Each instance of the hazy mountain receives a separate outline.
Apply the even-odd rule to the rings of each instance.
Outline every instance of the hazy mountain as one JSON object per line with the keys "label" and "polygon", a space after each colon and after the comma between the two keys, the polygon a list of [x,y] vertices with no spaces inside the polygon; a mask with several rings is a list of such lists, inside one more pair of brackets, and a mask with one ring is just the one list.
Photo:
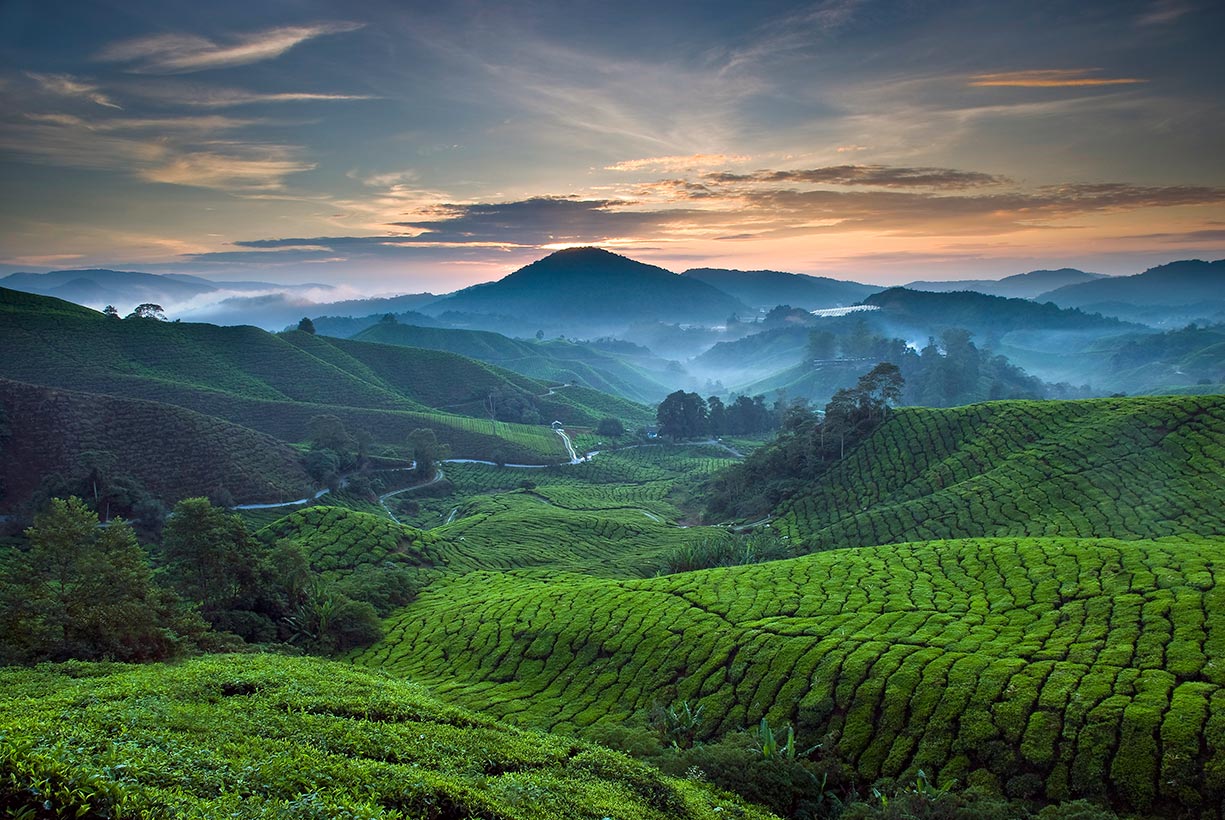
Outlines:
{"label": "hazy mountain", "polygon": [[682,276],[707,283],[731,295],[752,307],[766,309],[786,304],[811,310],[855,304],[872,293],[880,291],[880,287],[830,278],[768,270],[745,271],[730,269],[699,268],[685,271]]}
{"label": "hazy mountain", "polygon": [[1037,298],[1065,306],[1156,324],[1175,324],[1195,319],[1219,316],[1225,309],[1225,259],[1209,262],[1198,260],[1186,260],[1155,267],[1133,276],[1114,277],[1062,287],[1043,294]]}
{"label": "hazy mountain", "polygon": [[718,289],[696,279],[678,275],[657,266],[645,264],[596,248],[576,248],[558,251],[495,282],[472,286],[425,306],[425,311],[435,316],[447,312],[511,316],[553,327],[572,327],[588,335],[601,335],[604,330],[622,328],[631,323],[656,320],[686,323],[722,322],[732,315],[751,311],[744,303]]}
{"label": "hazy mountain", "polygon": [[999,337],[1013,330],[1092,330],[1107,333],[1120,333],[1137,328],[1119,320],[1088,314],[1077,309],[1066,309],[1043,302],[995,296],[969,291],[939,293],[893,288],[867,297],[865,304],[880,308],[880,320],[917,332],[932,334],[946,328],[965,328],[988,340]]}
{"label": "hazy mountain", "polygon": [[1009,276],[996,280],[917,281],[905,285],[906,289],[936,292],[973,291],[990,295],[1014,298],[1033,298],[1058,288],[1108,278],[1104,274],[1091,273],[1071,268],[1061,268],[1053,270],[1037,270]]}

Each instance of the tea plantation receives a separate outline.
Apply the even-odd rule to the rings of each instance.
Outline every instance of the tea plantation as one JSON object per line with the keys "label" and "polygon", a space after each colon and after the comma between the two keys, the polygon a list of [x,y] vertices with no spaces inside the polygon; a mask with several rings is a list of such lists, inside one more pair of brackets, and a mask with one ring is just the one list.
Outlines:
{"label": "tea plantation", "polygon": [[1225,540],[1188,537],[1156,540],[1066,539],[975,539],[826,552],[785,561],[631,581],[477,573],[435,587],[391,620],[386,639],[357,656],[357,662],[421,680],[448,700],[526,725],[580,733],[643,718],[653,705],[686,702],[703,707],[705,738],[752,725],[762,719],[792,722],[806,746],[820,741],[864,782],[927,771],[935,781],[1051,801],[1093,796],[1144,813],[1219,812],[1225,789],[1225,590],[1219,575]]}
{"label": "tea plantation", "polygon": [[460,820],[471,816],[499,820],[612,817],[639,820],[738,818],[764,820],[771,816],[698,783],[670,778],[623,755],[568,738],[517,730],[435,699],[416,686],[333,662],[268,656],[210,656],[179,665],[72,664],[0,672],[0,811],[11,817],[234,818]]}
{"label": "tea plantation", "polygon": [[902,408],[844,459],[781,505],[774,527],[814,549],[881,544],[910,540],[988,536],[1040,536],[1150,538],[1182,533],[1225,536],[1225,396],[1109,398],[1066,402],[993,402],[948,409]]}

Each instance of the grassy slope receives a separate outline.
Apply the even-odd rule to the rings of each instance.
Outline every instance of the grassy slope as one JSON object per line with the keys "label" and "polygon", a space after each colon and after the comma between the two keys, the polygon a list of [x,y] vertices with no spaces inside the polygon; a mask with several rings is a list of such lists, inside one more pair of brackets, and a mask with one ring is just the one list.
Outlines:
{"label": "grassy slope", "polygon": [[921,539],[990,536],[1040,536],[1144,538],[1187,533],[1225,535],[1225,396],[1105,398],[1070,402],[994,402],[949,409],[903,408],[837,465],[781,506],[775,527],[812,548],[859,546]]}
{"label": "grassy slope", "polygon": [[639,368],[615,355],[567,341],[556,340],[537,342],[514,339],[488,331],[434,328],[402,324],[380,323],[366,329],[353,338],[362,341],[449,351],[503,367],[534,379],[555,382],[578,382],[595,389],[624,397],[632,401],[656,402],[668,392],[667,387]]}
{"label": "grassy slope", "polygon": [[336,507],[316,506],[294,512],[259,530],[257,534],[266,544],[281,539],[291,540],[301,547],[313,570],[321,573],[337,575],[346,574],[363,567],[402,564],[413,566],[428,566],[433,563],[431,545],[435,539],[429,533],[396,523],[383,516]]}
{"label": "grassy slope", "polygon": [[6,412],[11,431],[0,466],[0,480],[7,489],[5,504],[22,503],[36,487],[41,477],[55,473],[72,478],[82,469],[84,452],[103,451],[113,454],[117,473],[132,476],[168,503],[225,488],[236,499],[255,502],[292,500],[306,496],[312,485],[301,465],[297,451],[270,436],[173,405],[52,389],[0,379],[0,404]]}
{"label": "grassy slope", "polygon": [[519,731],[436,700],[416,686],[323,660],[249,656],[213,656],[180,665],[129,666],[76,664],[0,672],[0,809],[42,808],[44,798],[65,817],[89,802],[96,812],[117,806],[123,816],[194,818],[404,818],[442,820],[481,817],[489,820],[617,817],[626,820],[664,820],[668,818],[767,818],[766,814],[692,782],[671,779],[622,755],[565,738]]}
{"label": "grassy slope", "polygon": [[1215,616],[1225,605],[1219,561],[1225,540],[1188,538],[1157,541],[1014,539],[932,542],[823,553],[792,560],[636,581],[537,579],[488,573],[432,589],[392,621],[388,638],[360,655],[357,661],[427,681],[449,700],[524,724],[570,730],[618,724],[659,704],[685,699],[703,704],[708,735],[752,725],[761,718],[792,721],[806,744],[821,740],[865,781],[927,770],[937,780],[999,788],[1011,795],[1062,800],[1077,796],[1101,797],[1140,811],[1214,806],[1225,796],[1225,623]]}
{"label": "grassy slope", "polygon": [[545,394],[546,386],[460,357],[441,353],[323,340],[298,332],[275,335],[254,328],[108,319],[97,313],[57,300],[0,289],[0,336],[6,355],[0,358],[0,377],[74,390],[161,401],[212,415],[294,442],[305,439],[310,417],[330,412],[340,417],[350,429],[367,429],[379,441],[400,444],[415,427],[432,427],[457,455],[487,457],[500,448],[519,461],[549,461],[565,456],[560,440],[547,429],[500,423],[439,411],[420,400],[481,403],[477,394],[497,386],[509,393]]}
{"label": "grassy slope", "polygon": [[[692,540],[727,537],[724,531],[708,527],[678,528],[676,523],[683,515],[669,499],[676,483],[689,477],[707,475],[732,462],[727,452],[699,447],[651,447],[601,454],[588,463],[542,470],[502,468],[476,464],[447,464],[444,470],[455,491],[442,497],[399,496],[387,500],[404,522],[430,530],[429,535],[438,539],[428,550],[434,565],[448,572],[531,569],[540,576],[555,572],[579,572],[597,576],[634,578],[653,575],[661,568],[663,555]],[[419,507],[413,515],[404,511],[407,498]]]}

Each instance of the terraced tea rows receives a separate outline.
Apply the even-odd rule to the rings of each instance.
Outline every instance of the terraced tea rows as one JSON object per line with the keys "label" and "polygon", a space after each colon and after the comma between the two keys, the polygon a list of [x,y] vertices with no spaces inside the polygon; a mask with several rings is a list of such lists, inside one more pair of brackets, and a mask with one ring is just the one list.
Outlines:
{"label": "terraced tea rows", "polygon": [[1040,536],[1149,538],[1188,533],[1225,535],[1225,396],[1113,398],[1070,402],[996,402],[942,410],[903,408],[838,464],[781,507],[774,527],[814,549],[891,543],[906,540],[990,536]]}
{"label": "terraced tea rows", "polygon": [[445,464],[445,473],[454,490],[445,495],[402,494],[386,500],[401,521],[430,530],[437,538],[438,565],[450,571],[535,569],[552,569],[616,577],[642,577],[656,574],[663,565],[662,557],[687,543],[710,538],[728,538],[723,530],[701,527],[687,529],[676,526],[682,514],[668,498],[678,482],[708,474],[734,461],[727,452],[702,447],[650,446],[600,454],[587,463],[541,469],[519,469],[467,463]]}
{"label": "terraced tea rows", "polygon": [[207,657],[176,665],[75,664],[0,671],[0,812],[15,817],[270,818],[346,818],[366,820],[489,818],[493,820],[586,820],[608,816],[632,820],[769,820],[770,815],[692,781],[671,778],[626,756],[567,738],[523,732],[442,703],[413,686],[349,666],[315,659],[243,655]]}
{"label": "terraced tea rows", "polygon": [[186,497],[225,492],[236,498],[270,502],[302,498],[312,486],[295,449],[267,435],[179,407],[158,403],[52,389],[0,379],[0,405],[12,430],[4,442],[4,457],[0,461],[0,483],[6,488],[5,503],[15,505],[26,500],[44,476],[59,475],[72,480],[86,477],[89,458],[103,465],[105,477],[130,476],[170,503]]}
{"label": "terraced tea rows", "polygon": [[317,506],[295,512],[260,530],[257,534],[266,544],[285,538],[300,546],[315,571],[327,574],[349,573],[363,566],[401,563],[416,566],[430,565],[430,546],[435,539],[428,533],[397,524],[384,517],[337,507]]}
{"label": "terraced tea rows", "polygon": [[1012,796],[1059,800],[1088,795],[1144,812],[1200,812],[1217,818],[1225,791],[1225,620],[1225,585],[1220,575],[1225,538],[1158,540],[985,539],[900,545],[822,553],[787,561],[630,581],[474,573],[434,588],[390,621],[387,638],[361,653],[356,661],[422,680],[450,699],[523,724],[578,731],[639,719],[655,702],[702,704],[706,737],[768,720],[791,721],[806,744],[821,740],[865,781],[926,771],[940,784],[976,785]]}

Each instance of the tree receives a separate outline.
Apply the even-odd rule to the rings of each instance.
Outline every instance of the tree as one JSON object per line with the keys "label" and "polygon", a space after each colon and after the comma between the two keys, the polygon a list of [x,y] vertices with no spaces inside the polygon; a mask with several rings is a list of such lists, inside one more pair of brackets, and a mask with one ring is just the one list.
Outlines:
{"label": "tree", "polygon": [[380,319],[380,323],[385,324],[398,324],[398,321],[395,316],[391,313],[387,313]]}
{"label": "tree", "polygon": [[165,526],[161,552],[167,579],[181,595],[199,603],[204,617],[216,627],[236,633],[246,639],[266,639],[272,626],[267,618],[251,617],[249,613],[256,612],[265,585],[267,572],[261,548],[247,530],[241,518],[213,505],[205,498],[192,498],[177,502]]}
{"label": "tree", "polygon": [[807,357],[809,361],[820,361],[833,359],[837,350],[837,338],[832,332],[814,330],[809,335],[807,347]]}
{"label": "tree", "polygon": [[151,319],[162,320],[166,319],[163,308],[159,305],[154,303],[142,303],[135,308],[126,318]]}
{"label": "tree", "polygon": [[419,428],[412,431],[408,437],[409,443],[415,463],[414,473],[419,480],[426,481],[433,479],[436,473],[436,462],[445,457],[446,446],[439,442],[434,431],[428,428]]}
{"label": "tree", "polygon": [[707,398],[708,414],[708,428],[711,435],[717,437],[722,435],[728,432],[727,427],[726,409],[721,399],[716,395],[712,395]]}
{"label": "tree", "polygon": [[545,338],[544,330],[540,329],[536,332],[535,337],[537,341],[541,341]]}
{"label": "tree", "polygon": [[30,548],[14,554],[0,572],[0,618],[7,627],[0,631],[0,659],[21,662],[49,660],[112,658],[127,661],[153,660],[171,656],[200,636],[207,628],[176,596],[154,583],[152,571],[131,527],[121,520],[101,527],[97,516],[80,498],[52,499],[26,532]]}
{"label": "tree", "polygon": [[612,417],[605,417],[600,420],[596,428],[596,433],[601,436],[616,437],[624,435],[625,431],[624,425],[619,419]]}
{"label": "tree", "polygon": [[115,319],[119,318],[119,314],[116,308],[112,305],[108,304],[103,309],[103,314],[109,318],[113,318]]}
{"label": "tree", "polygon": [[332,414],[321,414],[310,418],[308,422],[308,432],[312,447],[333,450],[338,456],[342,456],[354,446],[354,441],[347,431],[343,422],[340,418]]}
{"label": "tree", "polygon": [[708,409],[705,401],[696,393],[688,393],[682,390],[678,390],[666,397],[657,408],[657,420],[660,434],[668,436],[674,439],[695,437],[705,434],[707,430]]}
{"label": "tree", "polygon": [[882,418],[887,412],[890,404],[895,404],[901,400],[904,380],[898,367],[890,362],[881,362],[859,379],[856,390],[861,405],[866,408],[869,419],[879,414]]}
{"label": "tree", "polygon": [[308,317],[303,317],[299,322],[297,328],[299,330],[314,335],[316,332],[316,328],[312,320]]}

